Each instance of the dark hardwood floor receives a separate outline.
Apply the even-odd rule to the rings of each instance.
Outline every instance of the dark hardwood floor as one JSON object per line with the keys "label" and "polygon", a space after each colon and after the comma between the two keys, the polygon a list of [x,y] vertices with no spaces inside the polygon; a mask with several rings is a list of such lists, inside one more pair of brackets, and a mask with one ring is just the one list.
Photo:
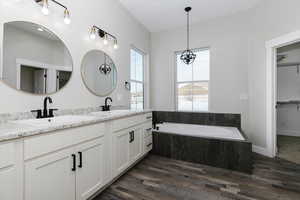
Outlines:
{"label": "dark hardwood floor", "polygon": [[151,154],[97,197],[93,200],[227,200],[231,199],[250,200],[260,199],[263,200],[300,200],[300,165],[295,164],[281,159],[270,159],[254,154],[254,171],[253,175],[249,175],[217,168],[159,157]]}

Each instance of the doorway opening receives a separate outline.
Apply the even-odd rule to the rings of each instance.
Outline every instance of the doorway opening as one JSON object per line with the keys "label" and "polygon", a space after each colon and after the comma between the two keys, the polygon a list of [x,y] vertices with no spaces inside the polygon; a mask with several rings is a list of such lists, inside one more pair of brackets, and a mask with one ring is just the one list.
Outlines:
{"label": "doorway opening", "polygon": [[295,43],[291,44],[277,48],[276,53],[276,65],[277,69],[276,84],[277,88],[276,89],[277,93],[276,98],[276,130],[277,152],[277,156],[283,159],[300,164],[300,41]]}

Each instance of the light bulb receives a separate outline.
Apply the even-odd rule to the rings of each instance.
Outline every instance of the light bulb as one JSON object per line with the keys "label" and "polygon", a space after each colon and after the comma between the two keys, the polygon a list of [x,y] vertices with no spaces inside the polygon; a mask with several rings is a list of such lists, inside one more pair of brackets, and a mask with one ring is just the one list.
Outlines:
{"label": "light bulb", "polygon": [[106,45],[108,44],[107,34],[105,34],[103,42],[105,46]]}
{"label": "light bulb", "polygon": [[64,23],[68,25],[69,24],[71,23],[70,14],[68,10],[66,9],[65,8],[64,15]]}
{"label": "light bulb", "polygon": [[44,0],[43,3],[43,5],[42,10],[41,10],[44,15],[49,15],[49,10],[48,6],[49,8],[48,4],[48,0]]}
{"label": "light bulb", "polygon": [[95,27],[92,27],[90,35],[90,38],[93,40],[97,39],[96,38],[96,31]]}
{"label": "light bulb", "polygon": [[114,42],[114,47],[113,45],[114,49],[118,49],[118,44],[116,39]]}

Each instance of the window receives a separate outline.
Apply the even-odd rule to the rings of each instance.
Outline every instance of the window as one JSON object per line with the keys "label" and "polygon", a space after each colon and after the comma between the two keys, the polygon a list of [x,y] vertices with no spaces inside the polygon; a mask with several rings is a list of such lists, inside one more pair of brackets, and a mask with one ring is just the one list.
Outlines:
{"label": "window", "polygon": [[131,103],[130,107],[132,110],[136,110],[143,109],[144,107],[144,61],[145,55],[139,51],[135,49],[131,49],[131,65],[130,69],[131,73],[130,77],[131,87]]}
{"label": "window", "polygon": [[176,84],[176,92],[177,110],[182,111],[208,111],[209,93],[209,79],[210,57],[210,53],[209,49],[199,49],[193,51],[197,56],[193,64],[189,65],[184,64],[180,59],[181,52],[176,53],[176,68],[177,73]]}

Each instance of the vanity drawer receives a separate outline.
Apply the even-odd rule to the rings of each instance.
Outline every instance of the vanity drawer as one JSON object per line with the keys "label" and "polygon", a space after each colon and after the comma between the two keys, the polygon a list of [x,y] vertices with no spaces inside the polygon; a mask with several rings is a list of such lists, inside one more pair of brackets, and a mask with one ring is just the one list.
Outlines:
{"label": "vanity drawer", "polygon": [[152,150],[153,144],[153,140],[152,135],[144,139],[144,152],[146,153]]}
{"label": "vanity drawer", "polygon": [[0,170],[14,165],[15,163],[15,146],[13,142],[11,143],[6,143],[0,144]]}
{"label": "vanity drawer", "polygon": [[144,136],[145,138],[151,136],[152,136],[152,122],[148,122],[145,126],[144,129],[145,127]]}
{"label": "vanity drawer", "polygon": [[32,137],[24,140],[24,152],[25,160],[31,159],[35,157],[39,156],[66,148],[70,146],[94,139],[99,137],[103,137],[105,133],[105,124],[103,123],[101,124],[97,124],[75,128],[71,128],[64,130],[55,131],[48,134]]}
{"label": "vanity drawer", "polygon": [[142,123],[146,120],[144,120],[144,115],[136,115],[138,116],[129,117],[121,119],[120,119],[113,121],[113,132],[114,132],[131,127]]}
{"label": "vanity drawer", "polygon": [[151,120],[152,122],[152,112],[148,113],[145,114],[146,121]]}

